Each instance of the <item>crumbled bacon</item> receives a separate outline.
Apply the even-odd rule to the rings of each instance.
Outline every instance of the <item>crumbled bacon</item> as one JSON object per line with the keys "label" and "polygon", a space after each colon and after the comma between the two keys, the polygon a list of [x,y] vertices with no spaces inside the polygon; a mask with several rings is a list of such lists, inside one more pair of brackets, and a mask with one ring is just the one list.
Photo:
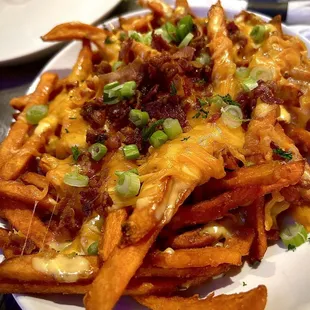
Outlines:
{"label": "crumbled bacon", "polygon": [[90,144],[99,143],[103,143],[107,140],[108,136],[105,130],[101,128],[95,129],[90,128],[90,129],[87,130],[86,138],[86,142]]}
{"label": "crumbled bacon", "polygon": [[121,133],[125,136],[124,137],[123,143],[128,144],[136,144],[139,150],[141,151],[143,146],[143,141],[140,129],[138,128],[136,128],[134,129],[128,126],[121,129]]}
{"label": "crumbled bacon", "polygon": [[122,102],[107,107],[107,117],[115,129],[119,129],[127,125],[128,123],[128,116],[131,108],[127,101],[120,101]]}
{"label": "crumbled bacon", "polygon": [[80,113],[83,118],[94,128],[97,128],[103,126],[105,122],[106,116],[106,109],[105,107],[100,100],[97,99],[97,100],[84,103]]}
{"label": "crumbled bacon", "polygon": [[119,54],[119,59],[127,64],[133,61],[134,59],[134,55],[131,49],[132,44],[133,40],[130,38],[122,42],[121,47]]}
{"label": "crumbled bacon", "polygon": [[153,33],[152,36],[152,48],[153,48],[161,52],[164,51],[169,51],[171,47],[167,41],[163,39],[161,35],[157,35]]}
{"label": "crumbled bacon", "polygon": [[94,73],[97,74],[103,74],[108,73],[112,71],[112,68],[110,64],[106,61],[102,60],[99,64],[95,65],[94,66]]}
{"label": "crumbled bacon", "polygon": [[94,208],[95,204],[95,202],[98,197],[99,191],[98,193],[98,188],[88,188],[85,190],[80,192],[80,200],[82,207],[83,214],[86,216],[89,216],[92,212]]}

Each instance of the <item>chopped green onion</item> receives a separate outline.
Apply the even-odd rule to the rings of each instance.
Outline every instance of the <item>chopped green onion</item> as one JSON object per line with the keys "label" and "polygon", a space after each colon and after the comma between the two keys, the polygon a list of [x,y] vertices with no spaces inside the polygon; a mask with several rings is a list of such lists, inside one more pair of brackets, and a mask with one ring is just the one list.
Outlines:
{"label": "chopped green onion", "polygon": [[149,31],[149,32],[143,35],[143,43],[149,46],[151,45],[152,41],[152,31]]}
{"label": "chopped green onion", "polygon": [[273,153],[289,161],[292,160],[293,156],[292,153],[281,149],[282,148],[276,148],[278,149],[273,149]]}
{"label": "chopped green onion", "polygon": [[213,107],[217,110],[220,110],[221,108],[226,106],[227,105],[224,101],[221,96],[217,95],[214,96],[208,99],[209,102],[212,106]]}
{"label": "chopped green onion", "polygon": [[170,96],[174,96],[177,95],[177,90],[174,82],[172,81],[170,85]]}
{"label": "chopped green onion", "polygon": [[143,42],[143,38],[142,34],[136,31],[134,31],[130,30],[129,32],[128,30],[128,36],[134,40],[138,42],[144,43]]}
{"label": "chopped green onion", "polygon": [[142,127],[146,126],[149,120],[149,115],[147,112],[136,109],[132,109],[129,114],[129,119],[134,125],[138,127]]}
{"label": "chopped green onion", "polygon": [[120,90],[121,97],[124,97],[129,98],[133,96],[135,92],[136,86],[136,82],[134,81],[127,81],[129,82],[125,82],[122,86],[123,86]]}
{"label": "chopped green onion", "polygon": [[163,128],[165,133],[168,137],[170,140],[174,139],[183,132],[182,128],[178,120],[179,119],[166,118],[163,124]]}
{"label": "chopped green onion", "polygon": [[258,83],[253,78],[249,77],[245,79],[244,79],[241,84],[244,90],[248,92],[249,91],[253,90],[254,89],[258,86]]}
{"label": "chopped green onion", "polygon": [[116,82],[112,82],[110,83],[105,85],[104,87],[104,91],[111,90],[117,86],[121,85],[120,84],[119,82],[115,81]]}
{"label": "chopped green onion", "polygon": [[124,173],[128,172],[133,173],[139,175],[138,169],[136,168],[132,168],[134,169],[131,169],[127,171],[115,171],[115,175],[119,176],[123,174]]}
{"label": "chopped green onion", "polygon": [[90,146],[88,150],[90,153],[93,160],[98,161],[100,160],[106,155],[107,151],[107,147],[104,145],[100,143],[96,143],[91,146]]}
{"label": "chopped green onion", "polygon": [[179,42],[181,41],[192,31],[193,27],[193,20],[191,16],[189,15],[188,15],[184,17],[178,22],[176,31],[178,40]]}
{"label": "chopped green onion", "polygon": [[295,224],[287,226],[285,229],[281,230],[280,235],[281,239],[285,246],[289,247],[289,245],[296,247],[298,247],[299,246],[307,241],[307,234],[308,234],[304,226],[298,223],[295,223]]}
{"label": "chopped green onion", "polygon": [[157,127],[163,124],[164,120],[165,119],[161,119],[157,121],[152,124],[148,127],[143,128],[142,133],[142,135],[143,141],[147,141],[155,131]]}
{"label": "chopped green onion", "polygon": [[41,119],[43,119],[48,113],[48,106],[46,105],[34,105],[27,109],[26,114],[26,119],[28,123],[33,125],[37,125]]}
{"label": "chopped green onion", "polygon": [[87,176],[83,175],[81,175],[77,170],[71,173],[66,173],[64,176],[64,183],[70,186],[75,187],[85,187],[88,185],[89,179]]}
{"label": "chopped green onion", "polygon": [[263,25],[257,25],[253,27],[251,33],[250,31],[250,35],[254,42],[257,44],[262,43],[265,38],[266,31],[266,27]]}
{"label": "chopped green onion", "polygon": [[133,144],[131,144],[123,147],[123,151],[124,155],[127,160],[134,160],[138,158],[139,158],[140,154],[137,145]]}
{"label": "chopped green onion", "polygon": [[164,23],[163,30],[166,32],[168,37],[170,41],[177,41],[177,30],[176,28],[172,23],[168,22],[165,25]]}
{"label": "chopped green onion", "polygon": [[186,36],[179,45],[179,48],[182,48],[187,46],[193,38],[195,36],[191,33],[188,33]]}
{"label": "chopped green onion", "polygon": [[122,61],[116,61],[112,66],[112,70],[115,71],[125,63]]}
{"label": "chopped green onion", "polygon": [[220,96],[221,98],[225,103],[229,105],[233,105],[240,106],[240,104],[236,101],[235,101],[231,98],[230,94],[228,94],[224,96]]}
{"label": "chopped green onion", "polygon": [[79,157],[81,154],[80,150],[79,150],[78,146],[74,145],[76,146],[71,147],[71,150],[74,161],[77,161]]}
{"label": "chopped green onion", "polygon": [[207,53],[202,53],[198,58],[197,56],[196,61],[200,63],[202,65],[209,65],[211,61],[211,58],[209,54]]}
{"label": "chopped green onion", "polygon": [[151,135],[151,136],[149,140],[150,144],[154,147],[157,148],[164,144],[168,139],[168,136],[163,131],[159,130],[155,132]]}
{"label": "chopped green onion", "polygon": [[121,196],[125,198],[129,198],[138,195],[140,188],[140,180],[138,175],[134,173],[130,172],[127,171],[119,175],[119,178],[115,189],[117,193]]}
{"label": "chopped green onion", "polygon": [[98,253],[98,241],[93,242],[87,249],[88,255],[97,255]]}
{"label": "chopped green onion", "polygon": [[231,128],[236,128],[241,126],[242,124],[243,119],[243,115],[240,107],[232,105],[228,105],[228,106],[221,108],[222,113],[221,118],[223,120],[224,124]]}
{"label": "chopped green onion", "polygon": [[244,79],[248,77],[250,73],[250,69],[245,67],[240,67],[236,69],[236,73],[235,74],[238,79]]}
{"label": "chopped green onion", "polygon": [[257,66],[253,68],[250,73],[250,77],[257,81],[259,80],[268,81],[273,80],[274,76],[273,70],[264,66]]}
{"label": "chopped green onion", "polygon": [[167,32],[166,30],[162,28],[159,28],[154,31],[155,34],[160,36],[166,41],[169,43],[172,41],[171,37]]}

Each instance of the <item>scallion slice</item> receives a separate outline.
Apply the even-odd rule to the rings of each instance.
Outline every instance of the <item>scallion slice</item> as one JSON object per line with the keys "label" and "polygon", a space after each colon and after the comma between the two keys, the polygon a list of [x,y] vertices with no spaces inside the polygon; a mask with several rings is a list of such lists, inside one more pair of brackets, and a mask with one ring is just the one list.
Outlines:
{"label": "scallion slice", "polygon": [[243,116],[241,108],[237,106],[232,105],[228,105],[228,106],[221,108],[222,113],[221,118],[225,125],[226,125],[231,128],[236,128],[241,126],[243,121]]}
{"label": "scallion slice", "polygon": [[147,112],[136,109],[132,109],[129,114],[129,119],[134,125],[138,127],[142,127],[146,126],[149,120],[149,115]]}
{"label": "scallion slice", "polygon": [[125,63],[122,61],[116,61],[112,66],[112,70],[115,71]]}
{"label": "scallion slice", "polygon": [[186,15],[188,16],[185,16],[178,22],[176,31],[179,42],[181,41],[192,31],[193,27],[193,20],[191,16],[190,15]]}
{"label": "scallion slice", "polygon": [[125,198],[129,198],[138,195],[140,188],[140,180],[138,175],[134,173],[127,171],[128,172],[121,173],[118,180],[117,184],[115,188],[116,192],[121,196]]}
{"label": "scallion slice", "polygon": [[100,143],[96,143],[91,146],[90,146],[88,150],[90,153],[93,160],[98,161],[100,160],[106,155],[107,151],[107,147],[104,145]]}
{"label": "scallion slice", "polygon": [[245,67],[239,67],[236,69],[236,73],[235,74],[238,79],[244,79],[248,77],[250,73],[250,69]]}
{"label": "scallion slice", "polygon": [[112,89],[115,88],[115,87],[120,85],[120,83],[116,81],[115,81],[113,82],[112,82],[108,84],[107,83],[104,87],[104,91],[107,91]]}
{"label": "scallion slice", "polygon": [[253,27],[251,33],[250,31],[250,35],[253,40],[256,44],[258,44],[264,41],[266,32],[266,27],[263,25],[257,25]]}
{"label": "scallion slice", "polygon": [[121,97],[124,97],[129,98],[133,96],[135,92],[136,86],[137,86],[135,81],[128,81],[123,84],[121,90],[120,88],[120,93]]}
{"label": "scallion slice", "polygon": [[259,80],[268,81],[273,80],[274,76],[274,73],[272,69],[264,66],[257,66],[253,68],[250,73],[250,77],[257,81]]}
{"label": "scallion slice", "polygon": [[247,78],[243,80],[242,80],[241,84],[244,90],[246,91],[250,91],[254,89],[258,86],[258,83],[253,78],[249,77]]}
{"label": "scallion slice", "polygon": [[128,30],[128,36],[134,40],[138,42],[144,43],[143,42],[143,38],[142,34],[136,31],[134,31],[130,30],[129,32]]}
{"label": "scallion slice", "polygon": [[287,226],[280,232],[280,236],[282,240],[282,241],[286,247],[289,247],[289,245],[296,247],[297,247],[306,242],[307,240],[307,236],[308,234],[304,226],[298,223],[295,223],[295,224]]}
{"label": "scallion slice", "polygon": [[168,136],[162,131],[160,130],[156,130],[151,136],[149,140],[150,144],[155,148],[157,148],[164,144],[168,139]]}
{"label": "scallion slice", "polygon": [[157,28],[154,32],[155,34],[160,36],[166,41],[169,43],[173,40],[172,39],[171,37],[167,32],[164,27],[163,25],[163,28]]}
{"label": "scallion slice", "polygon": [[77,170],[71,173],[66,173],[64,176],[64,183],[70,186],[75,187],[85,187],[88,185],[89,179],[87,176],[83,175],[81,175]]}
{"label": "scallion slice", "polygon": [[207,53],[204,53],[200,54],[200,56],[196,58],[196,61],[200,63],[202,65],[209,65],[211,61],[211,58],[209,54]]}
{"label": "scallion slice", "polygon": [[123,147],[123,152],[126,159],[130,160],[134,160],[140,157],[140,153],[138,148],[136,144],[130,144],[132,145],[127,145]]}
{"label": "scallion slice", "polygon": [[93,242],[87,249],[88,255],[97,255],[98,253],[98,241]]}
{"label": "scallion slice", "polygon": [[178,120],[179,119],[166,118],[163,124],[163,128],[165,133],[168,137],[170,140],[174,139],[183,132],[182,128]]}
{"label": "scallion slice", "polygon": [[192,33],[188,33],[179,45],[179,48],[182,48],[188,46],[188,45],[193,38],[195,36]]}
{"label": "scallion slice", "polygon": [[34,105],[27,109],[26,114],[26,119],[28,123],[33,125],[37,125],[41,119],[43,119],[48,113],[48,106],[46,105]]}
{"label": "scallion slice", "polygon": [[167,32],[168,37],[170,40],[171,41],[178,41],[177,36],[177,30],[176,28],[172,23],[168,22],[165,25],[164,23],[163,30]]}

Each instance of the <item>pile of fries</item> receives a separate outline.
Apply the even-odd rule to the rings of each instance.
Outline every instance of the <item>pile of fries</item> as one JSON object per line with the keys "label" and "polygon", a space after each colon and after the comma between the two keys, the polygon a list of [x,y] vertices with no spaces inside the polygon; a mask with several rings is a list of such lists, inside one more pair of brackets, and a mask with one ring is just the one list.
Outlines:
{"label": "pile of fries", "polygon": [[6,259],[0,265],[0,293],[39,293],[85,294],[84,303],[87,310],[113,309],[122,295],[131,295],[141,304],[151,309],[264,309],[267,301],[267,289],[263,285],[245,293],[215,296],[209,295],[206,299],[182,297],[182,291],[201,284],[240,266],[247,260],[253,264],[262,260],[270,242],[279,240],[282,228],[281,219],[289,213],[306,229],[310,229],[310,169],[306,161],[310,148],[310,63],[304,43],[298,38],[282,33],[281,18],[275,17],[268,24],[253,14],[242,12],[232,20],[228,20],[220,3],[213,5],[205,17],[196,17],[185,0],[176,0],[175,9],[158,0],[140,0],[141,5],[152,10],[144,16],[119,19],[119,27],[99,28],[79,23],[60,24],[41,38],[45,41],[82,40],[82,48],[69,76],[60,80],[55,73],[44,72],[33,94],[11,99],[11,106],[17,110],[10,132],[0,146],[0,217],[8,222],[6,229],[0,229],[0,247]]}

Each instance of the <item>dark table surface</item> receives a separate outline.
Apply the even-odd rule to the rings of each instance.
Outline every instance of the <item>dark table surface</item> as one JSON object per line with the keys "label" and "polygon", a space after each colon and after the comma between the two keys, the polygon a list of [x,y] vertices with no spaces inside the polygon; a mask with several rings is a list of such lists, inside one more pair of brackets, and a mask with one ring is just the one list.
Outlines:
{"label": "dark table surface", "polygon": [[[30,63],[0,67],[0,125],[0,129],[7,127],[11,121],[10,115],[11,111],[9,104],[10,99],[25,94],[32,82],[45,65],[55,54],[54,53],[46,57],[40,58]],[[135,0],[123,0],[110,14],[99,22],[99,23],[112,17],[118,16],[127,12],[139,9]],[[0,295],[0,310],[20,310],[20,308],[15,301],[12,295]],[[3,139],[6,133],[0,130],[0,141]]]}

